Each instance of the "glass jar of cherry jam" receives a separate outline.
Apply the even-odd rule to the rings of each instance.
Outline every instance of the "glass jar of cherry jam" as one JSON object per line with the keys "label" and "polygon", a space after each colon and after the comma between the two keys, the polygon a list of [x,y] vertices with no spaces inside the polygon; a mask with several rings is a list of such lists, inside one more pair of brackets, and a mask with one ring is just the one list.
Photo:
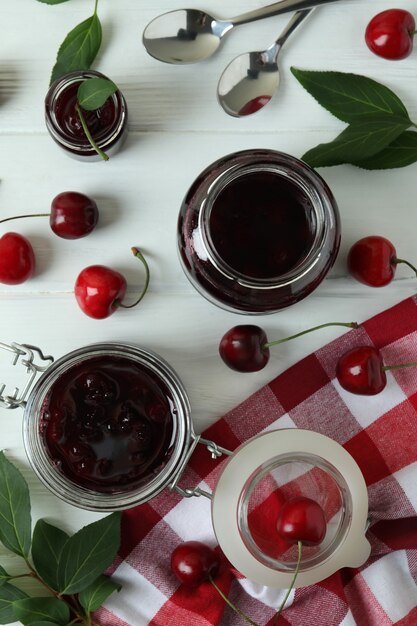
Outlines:
{"label": "glass jar of cherry jam", "polygon": [[221,158],[205,169],[190,187],[181,206],[178,223],[178,244],[181,263],[187,276],[196,289],[210,301],[227,310],[244,314],[261,314],[272,313],[296,303],[312,292],[322,281],[335,261],[340,243],[340,222],[336,201],[324,180],[305,163],[285,153],[261,149],[237,152]]}
{"label": "glass jar of cherry jam", "polygon": [[72,505],[91,510],[120,510],[140,504],[155,496],[177,478],[185,464],[192,434],[189,402],[181,381],[171,367],[155,353],[128,344],[106,343],[87,346],[70,353],[50,365],[34,386],[26,403],[23,419],[23,433],[26,452],[32,467],[45,486],[56,495]]}
{"label": "glass jar of cherry jam", "polygon": [[[82,82],[91,78],[108,78],[101,73],[91,70],[71,72],[59,78],[50,86],[45,99],[45,116],[46,126],[54,141],[71,156],[80,160],[97,161],[102,159],[92,147],[85,134],[75,107],[77,100],[77,90]],[[126,101],[122,93],[118,90],[110,96],[102,107],[96,110],[82,112],[90,132],[97,145],[109,156],[114,155],[120,148],[127,134],[128,126],[128,113]]]}

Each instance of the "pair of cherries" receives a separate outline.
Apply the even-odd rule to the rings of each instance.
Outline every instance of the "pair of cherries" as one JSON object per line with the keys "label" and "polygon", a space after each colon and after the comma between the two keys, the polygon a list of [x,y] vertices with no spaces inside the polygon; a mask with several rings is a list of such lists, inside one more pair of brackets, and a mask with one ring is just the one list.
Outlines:
{"label": "pair of cherries", "polygon": [[[322,508],[315,500],[302,496],[298,496],[285,501],[278,514],[276,525],[278,534],[289,545],[298,545],[298,558],[291,584],[275,617],[274,624],[277,622],[296,580],[298,574],[302,556],[302,546],[317,546],[321,544],[325,536],[327,527],[325,515]],[[171,556],[171,570],[180,582],[187,587],[195,587],[206,581],[210,582],[229,606],[239,614],[242,618],[253,626],[258,626],[254,622],[228,599],[214,581],[220,569],[220,561],[216,552],[204,543],[196,541],[188,541],[176,547]]]}
{"label": "pair of cherries", "polygon": [[[138,299],[132,304],[126,305],[122,302],[126,292],[127,286],[126,280],[123,275],[112,269],[102,265],[92,265],[82,270],[76,279],[75,288],[75,297],[80,307],[87,315],[96,319],[106,318],[114,312],[118,307],[129,308],[137,305],[145,294],[149,283],[149,270],[146,260],[137,248],[132,248],[132,252],[144,265],[146,274],[145,285]],[[70,240],[84,237],[91,233],[97,224],[99,216],[98,208],[96,202],[84,194],[76,192],[65,192],[58,194],[52,201],[50,214],[23,215],[0,220],[0,223],[15,219],[37,216],[49,216],[49,223],[52,230],[59,237]],[[0,282],[9,285],[21,284],[30,278],[34,273],[36,264],[34,251],[31,244],[27,238],[15,232],[7,232],[0,239]]]}

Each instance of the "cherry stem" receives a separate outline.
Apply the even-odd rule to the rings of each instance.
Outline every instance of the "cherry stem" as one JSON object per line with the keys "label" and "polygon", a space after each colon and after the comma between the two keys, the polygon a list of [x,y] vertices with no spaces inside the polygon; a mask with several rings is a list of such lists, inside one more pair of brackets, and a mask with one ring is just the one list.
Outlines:
{"label": "cherry stem", "polygon": [[122,302],[118,302],[118,306],[125,308],[132,308],[136,306],[143,298],[148,288],[150,279],[150,272],[148,264],[145,258],[142,254],[136,247],[132,247],[131,250],[134,255],[135,256],[140,259],[144,266],[146,275],[145,276],[145,283],[141,293],[138,299],[133,303],[129,305],[123,304]]}
{"label": "cherry stem", "polygon": [[50,217],[50,213],[43,213],[39,214],[33,214],[21,215],[5,218],[0,220],[0,223],[22,218],[35,217]]}
{"label": "cherry stem", "polygon": [[241,610],[230,601],[229,599],[222,591],[218,586],[213,579],[211,575],[209,575],[208,578],[211,583],[228,606],[234,610],[240,617],[253,626],[260,626],[250,618]]}
{"label": "cherry stem", "polygon": [[392,261],[395,265],[402,263],[406,265],[412,269],[416,275],[417,277],[417,268],[408,261],[403,259],[400,259],[396,257],[394,257]]}
{"label": "cherry stem", "polygon": [[78,115],[84,132],[89,142],[92,147],[103,160],[108,161],[109,159],[108,155],[103,151],[99,147],[94,140],[89,130],[88,126],[86,122],[80,106],[78,102],[74,105]]}
{"label": "cherry stem", "polygon": [[294,574],[293,578],[282,603],[281,604],[273,622],[272,626],[275,626],[278,622],[278,620],[283,610],[296,581],[299,571],[302,555],[302,542],[298,541],[297,545],[298,549],[298,557]]}
{"label": "cherry stem", "polygon": [[268,348],[271,346],[280,344],[290,340],[301,336],[316,330],[331,326],[341,326],[354,329],[357,329],[359,326],[357,322],[341,323],[343,322],[331,322],[329,323],[325,323],[303,331],[282,339],[265,343],[261,348]]}
{"label": "cherry stem", "polygon": [[392,365],[384,365],[382,369],[384,370],[382,371],[388,371],[393,369],[397,369],[414,366],[417,366],[417,362],[411,362],[409,363],[398,364]]}

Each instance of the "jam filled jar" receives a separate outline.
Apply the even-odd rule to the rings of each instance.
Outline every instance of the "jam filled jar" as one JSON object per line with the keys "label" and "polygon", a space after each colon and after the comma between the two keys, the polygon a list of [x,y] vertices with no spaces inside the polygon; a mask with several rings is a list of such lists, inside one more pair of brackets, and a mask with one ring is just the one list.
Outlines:
{"label": "jam filled jar", "polygon": [[[77,91],[82,82],[91,78],[107,78],[102,74],[92,70],[71,72],[57,79],[48,90],[45,100],[45,119],[47,128],[54,141],[70,155],[81,160],[96,161],[101,159],[86,137],[79,117],[75,107],[77,103]],[[84,118],[92,137],[99,148],[105,152],[108,156],[112,156],[121,146],[127,134],[128,111],[125,99],[119,90],[108,98],[102,107],[93,111],[83,111]]]}
{"label": "jam filled jar", "polygon": [[305,163],[287,154],[269,150],[256,149],[238,152],[219,159],[203,171],[187,192],[180,210],[178,225],[178,242],[180,258],[185,273],[196,289],[210,301],[227,310],[247,314],[259,314],[272,313],[296,303],[314,290],[324,278],[336,259],[340,243],[340,224],[337,204],[325,181]]}
{"label": "jam filled jar", "polygon": [[108,343],[96,344],[75,350],[50,365],[34,387],[25,406],[23,421],[23,433],[26,452],[36,474],[53,493],[71,504],[91,510],[115,510],[128,508],[146,501],[157,494],[175,479],[182,470],[193,435],[188,398],[181,382],[171,367],[156,354],[128,344]]}

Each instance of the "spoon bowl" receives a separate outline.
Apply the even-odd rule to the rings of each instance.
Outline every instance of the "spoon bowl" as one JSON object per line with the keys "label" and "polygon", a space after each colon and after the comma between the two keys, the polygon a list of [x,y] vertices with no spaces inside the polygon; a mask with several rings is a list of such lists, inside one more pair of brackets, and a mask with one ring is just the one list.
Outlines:
{"label": "spoon bowl", "polygon": [[181,9],[169,12],[157,17],[148,24],[143,33],[143,43],[148,53],[155,58],[161,61],[172,64],[191,63],[208,58],[215,53],[220,44],[222,36],[233,26],[230,22],[216,19],[203,11],[191,9]]}
{"label": "spoon bowl", "polygon": [[279,87],[280,75],[278,64],[278,59],[281,48],[289,36],[310,13],[312,9],[297,11],[274,43],[264,51],[256,51],[242,54],[235,58],[226,68],[220,78],[217,91],[218,100],[225,112],[234,117],[241,117],[250,115],[262,109],[271,99]]}

